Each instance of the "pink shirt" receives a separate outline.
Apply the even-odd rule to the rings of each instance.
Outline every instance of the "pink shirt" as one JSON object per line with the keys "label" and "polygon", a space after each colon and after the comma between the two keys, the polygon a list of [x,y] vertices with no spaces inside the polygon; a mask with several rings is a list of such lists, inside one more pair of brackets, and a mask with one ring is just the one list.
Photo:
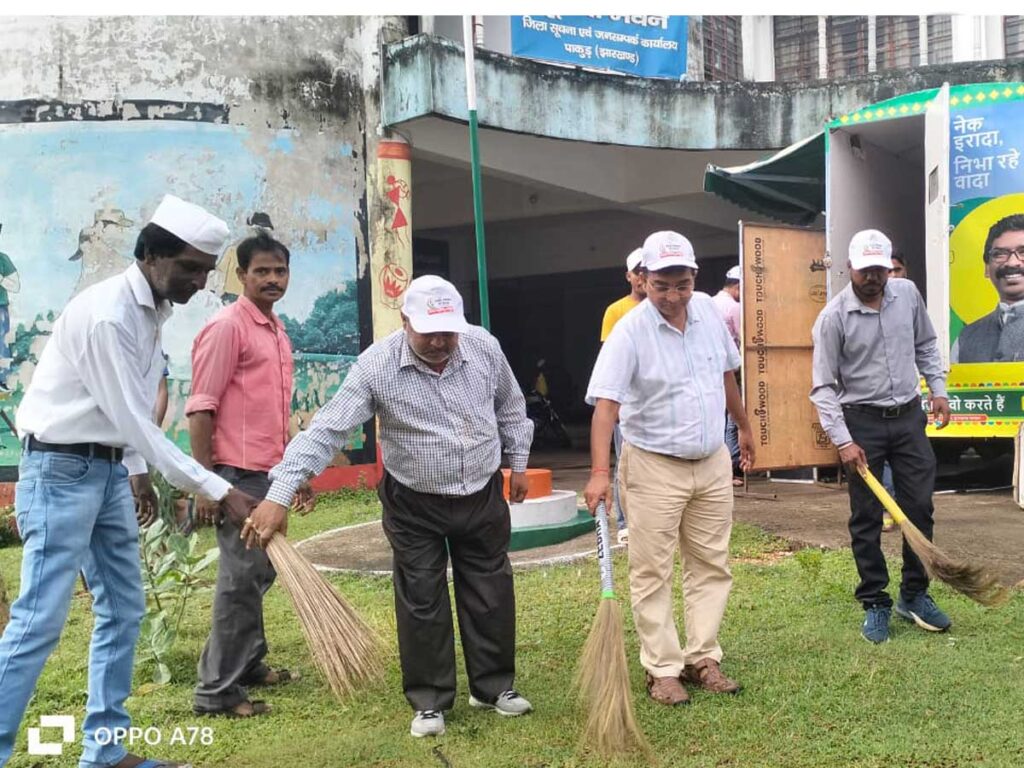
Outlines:
{"label": "pink shirt", "polygon": [[270,320],[249,300],[242,295],[235,303],[220,310],[199,333],[194,342],[192,352],[192,390],[185,407],[186,415],[202,411],[214,411],[213,462],[250,470],[267,471],[281,461],[288,438],[293,375],[292,347],[282,324],[276,315]]}
{"label": "pink shirt", "polygon": [[726,325],[738,349],[740,348],[740,303],[735,300],[730,294],[723,290],[721,290],[712,298],[719,313]]}

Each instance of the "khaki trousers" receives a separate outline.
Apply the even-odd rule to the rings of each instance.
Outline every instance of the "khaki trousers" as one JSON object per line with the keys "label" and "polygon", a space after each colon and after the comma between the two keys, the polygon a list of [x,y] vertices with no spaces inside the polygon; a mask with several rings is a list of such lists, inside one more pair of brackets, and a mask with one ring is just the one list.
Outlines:
{"label": "khaki trousers", "polygon": [[[728,549],[732,524],[733,497],[730,454],[725,445],[707,459],[691,461],[649,452],[626,443],[619,467],[619,483],[629,529],[629,567],[632,608],[639,639],[641,665],[655,677],[678,677],[684,666],[708,657],[720,661],[723,655],[717,637],[733,579],[728,566]],[[673,614],[672,581],[674,557],[678,546],[681,555],[686,651],[681,648]]]}

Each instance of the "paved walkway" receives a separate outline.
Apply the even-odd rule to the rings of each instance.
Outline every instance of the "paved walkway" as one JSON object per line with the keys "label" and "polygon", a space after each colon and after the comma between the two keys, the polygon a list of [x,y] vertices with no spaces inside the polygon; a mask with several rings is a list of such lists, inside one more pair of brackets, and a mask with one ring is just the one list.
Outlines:
{"label": "paved walkway", "polygon": [[[1018,584],[1024,580],[1024,512],[1013,503],[1010,492],[936,494],[936,543],[951,555],[986,564],[1006,585]],[[794,547],[815,546],[837,549],[850,546],[847,529],[848,499],[846,491],[820,485],[771,482],[760,479],[750,482],[748,495],[737,493],[735,520],[755,525],[792,543]],[[322,535],[303,544],[303,552],[319,565],[346,570],[386,573],[390,570],[390,550],[377,523]],[[563,544],[512,554],[515,567],[527,567],[541,563],[592,556],[594,548],[593,536],[589,534]],[[563,454],[559,456],[541,456],[535,465],[553,468],[555,487],[582,491],[589,473],[588,458],[581,454]],[[895,532],[883,535],[883,546],[888,554],[895,556],[900,552],[901,536]]]}

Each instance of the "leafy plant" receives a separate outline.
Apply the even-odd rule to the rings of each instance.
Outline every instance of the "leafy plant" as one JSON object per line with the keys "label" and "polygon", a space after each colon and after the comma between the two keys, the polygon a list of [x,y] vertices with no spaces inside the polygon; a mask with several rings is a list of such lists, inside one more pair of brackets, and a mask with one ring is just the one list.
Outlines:
{"label": "leafy plant", "polygon": [[0,575],[0,632],[1,634],[9,619],[9,607],[5,584],[2,575]]}
{"label": "leafy plant", "polygon": [[154,663],[153,682],[166,685],[171,679],[169,655],[175,643],[189,600],[196,595],[211,590],[207,572],[218,559],[219,552],[216,547],[200,552],[199,535],[194,532],[186,536],[179,530],[175,512],[177,493],[162,477],[153,473],[153,484],[158,496],[159,518],[146,529],[140,539],[140,555],[146,599],[146,612],[142,620],[140,638],[137,649],[137,663]]}
{"label": "leafy plant", "polygon": [[21,542],[17,527],[13,505],[5,507],[0,507],[0,548],[17,545]]}

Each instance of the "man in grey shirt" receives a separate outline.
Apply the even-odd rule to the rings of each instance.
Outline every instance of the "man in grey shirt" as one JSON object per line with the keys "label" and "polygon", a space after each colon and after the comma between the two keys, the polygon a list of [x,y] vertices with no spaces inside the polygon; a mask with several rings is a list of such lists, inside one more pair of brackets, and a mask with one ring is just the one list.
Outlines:
{"label": "man in grey shirt", "polygon": [[512,523],[499,468],[503,451],[510,463],[510,500],[521,503],[527,494],[526,470],[533,432],[523,396],[497,340],[485,330],[465,322],[462,298],[451,283],[429,274],[411,281],[402,306],[403,328],[371,345],[353,364],[337,394],[289,444],[280,463],[268,473],[272,486],[241,531],[249,546],[266,546],[275,531],[286,531],[288,507],[301,484],[324,470],[355,427],[377,416],[385,471],[378,490],[383,506],[383,528],[393,551],[393,577],[400,660],[406,697],[415,712],[410,733],[416,737],[441,735],[445,729],[443,712],[453,707],[456,681],[454,637],[446,571],[451,557],[456,606],[470,690],[469,705],[513,717],[533,708],[513,687],[515,668],[515,601],[512,571],[507,554]]}
{"label": "man in grey shirt", "polygon": [[[821,424],[839,450],[840,458],[850,471],[849,491],[851,504],[850,530],[854,557],[861,580],[854,594],[867,611],[861,634],[872,643],[887,641],[892,600],[887,593],[888,574],[880,543],[882,524],[882,507],[856,471],[866,464],[877,477],[888,460],[893,470],[897,500],[909,519],[931,539],[933,527],[933,494],[936,462],[925,432],[928,420],[920,402],[919,373],[925,377],[929,390],[929,405],[939,429],[949,425],[950,413],[943,368],[935,333],[919,291],[910,280],[890,279],[892,245],[887,237],[876,230],[864,230],[853,236],[849,248],[850,284],[837,294],[821,312],[813,328],[813,385],[810,396],[818,411]],[[944,631],[951,622],[927,594],[928,577],[923,565],[904,540],[902,581],[895,613],[929,631]]]}

